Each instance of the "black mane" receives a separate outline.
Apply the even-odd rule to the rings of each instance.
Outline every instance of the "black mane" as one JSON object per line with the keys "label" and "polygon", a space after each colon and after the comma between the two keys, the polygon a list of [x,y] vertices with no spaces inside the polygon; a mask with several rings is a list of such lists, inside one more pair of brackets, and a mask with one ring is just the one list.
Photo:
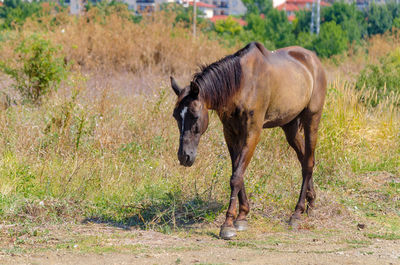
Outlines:
{"label": "black mane", "polygon": [[240,84],[242,72],[240,61],[240,58],[248,52],[255,44],[251,43],[234,54],[226,56],[222,59],[207,66],[201,67],[201,72],[196,73],[193,78],[193,82],[198,86],[199,90],[200,96],[204,98],[206,102],[210,102],[212,109],[217,109],[225,105],[229,98],[231,96],[240,88]]}

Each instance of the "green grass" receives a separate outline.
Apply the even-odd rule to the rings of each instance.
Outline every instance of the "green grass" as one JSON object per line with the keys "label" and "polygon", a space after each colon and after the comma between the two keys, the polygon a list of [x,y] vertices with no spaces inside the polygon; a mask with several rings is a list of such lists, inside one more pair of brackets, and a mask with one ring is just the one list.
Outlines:
{"label": "green grass", "polygon": [[[229,194],[230,163],[218,118],[212,114],[209,128],[200,143],[197,161],[191,169],[178,166],[176,155],[178,132],[171,116],[174,98],[169,88],[160,87],[160,93],[150,96],[120,97],[116,94],[110,96],[109,101],[102,102],[97,98],[93,98],[83,90],[77,99],[58,95],[40,107],[14,106],[1,114],[1,125],[0,194],[0,214],[7,222],[62,222],[69,219],[78,222],[101,222],[119,226],[132,226],[169,233],[197,223],[212,222],[226,210]],[[319,135],[314,176],[318,189],[330,194],[332,202],[337,201],[344,206],[357,207],[367,218],[379,216],[382,208],[398,215],[398,203],[395,199],[400,189],[397,182],[399,165],[395,160],[400,157],[399,136],[395,128],[400,124],[398,113],[376,113],[363,107],[352,88],[339,84],[331,84]],[[300,185],[300,166],[293,151],[288,147],[281,129],[271,129],[264,132],[246,174],[245,183],[252,205],[251,220],[255,225],[269,227],[270,231],[281,231],[296,202]],[[381,171],[390,177],[380,180],[378,187],[371,182],[367,182],[364,174],[378,172],[370,176],[378,178]],[[80,145],[75,144],[79,133]],[[262,216],[269,211],[269,217]],[[82,125],[79,132],[75,130]]]}
{"label": "green grass", "polygon": [[399,240],[400,238],[400,234],[389,233],[379,234],[373,233],[370,233],[366,234],[366,236],[371,239],[376,239],[393,240]]}

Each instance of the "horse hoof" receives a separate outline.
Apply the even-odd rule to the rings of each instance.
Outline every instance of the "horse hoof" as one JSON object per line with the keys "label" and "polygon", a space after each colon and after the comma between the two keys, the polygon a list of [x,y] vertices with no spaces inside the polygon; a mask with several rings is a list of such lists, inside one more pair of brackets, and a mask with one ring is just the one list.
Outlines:
{"label": "horse hoof", "polygon": [[234,223],[234,225],[237,231],[244,231],[248,229],[248,224],[247,220],[236,220]]}
{"label": "horse hoof", "polygon": [[292,215],[289,221],[289,226],[294,230],[298,230],[300,222],[301,221],[300,218],[293,216]]}
{"label": "horse hoof", "polygon": [[230,227],[224,226],[222,228],[221,226],[220,234],[220,238],[224,239],[225,240],[229,240],[236,236],[236,229],[234,227]]}

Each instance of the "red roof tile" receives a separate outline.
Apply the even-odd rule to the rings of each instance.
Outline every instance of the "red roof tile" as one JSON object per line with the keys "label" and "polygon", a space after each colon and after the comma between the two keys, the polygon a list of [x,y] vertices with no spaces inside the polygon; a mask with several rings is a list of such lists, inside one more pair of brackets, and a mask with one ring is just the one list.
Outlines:
{"label": "red roof tile", "polygon": [[[285,2],[289,4],[299,5],[297,6],[302,5],[306,5],[308,2],[311,6],[313,4],[314,0],[288,0]],[[330,4],[326,2],[322,1],[319,3],[323,6],[330,6]]]}
{"label": "red roof tile", "polygon": [[[216,8],[216,6],[214,5],[205,3],[200,1],[196,1],[196,7],[212,8]],[[189,2],[189,5],[193,6],[194,4],[193,0],[192,2]]]}
{"label": "red roof tile", "polygon": [[296,5],[289,2],[285,2],[287,3],[284,3],[276,7],[276,9],[280,10],[289,11],[298,11],[299,9],[300,8]]}

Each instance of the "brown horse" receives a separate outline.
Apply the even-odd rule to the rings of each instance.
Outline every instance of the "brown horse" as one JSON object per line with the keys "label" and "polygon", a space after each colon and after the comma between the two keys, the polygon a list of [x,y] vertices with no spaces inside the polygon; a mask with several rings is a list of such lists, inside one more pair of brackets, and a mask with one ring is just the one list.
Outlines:
{"label": "brown horse", "polygon": [[[208,110],[215,110],[223,124],[224,134],[231,158],[232,164],[232,175],[230,181],[231,191],[230,202],[226,215],[226,219],[221,228],[220,238],[229,239],[235,236],[237,231],[246,230],[247,226],[246,216],[249,211],[249,205],[245,190],[243,176],[259,140],[262,129],[280,126],[284,131],[289,145],[294,149],[301,164],[303,180],[299,198],[295,210],[290,219],[289,225],[296,225],[305,209],[305,198],[308,202],[307,212],[311,211],[315,205],[316,194],[314,190],[312,177],[314,162],[314,151],[317,139],[317,133],[326,93],[326,77],[321,64],[315,54],[301,47],[289,47],[270,52],[261,44],[255,42],[249,44],[239,51],[205,67],[195,75],[190,85],[184,88],[180,88],[171,76],[171,86],[178,97],[173,115],[177,121],[180,133],[178,156],[181,165],[190,166],[194,163],[197,148],[201,135],[206,131],[208,124]],[[239,200],[239,212],[236,217],[236,208],[237,196]],[[300,133],[300,127],[304,127],[304,139]]]}

